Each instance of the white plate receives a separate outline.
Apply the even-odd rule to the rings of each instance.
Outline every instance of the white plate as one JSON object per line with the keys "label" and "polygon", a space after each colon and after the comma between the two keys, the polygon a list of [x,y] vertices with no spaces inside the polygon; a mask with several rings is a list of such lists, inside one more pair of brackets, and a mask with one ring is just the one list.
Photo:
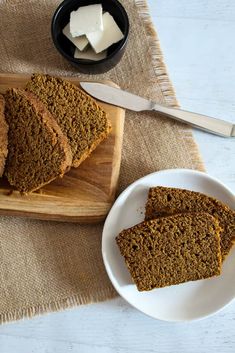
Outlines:
{"label": "white plate", "polygon": [[217,198],[227,204],[233,209],[235,209],[235,198],[233,194],[229,189],[216,179],[204,173],[185,169],[171,169],[150,174],[138,180],[129,186],[118,198],[114,204],[106,220],[103,231],[102,244],[102,251],[104,263],[109,277],[112,283],[119,294],[133,306],[144,313],[154,318],[169,321],[186,321],[198,319],[211,315],[219,310],[235,298],[235,249],[233,249],[223,264],[222,274],[218,277],[157,289],[147,292],[139,292],[133,283],[115,241],[115,238],[121,230],[132,226],[144,220],[145,205],[147,198],[148,188],[154,186],[162,186],[183,188],[204,193]]}

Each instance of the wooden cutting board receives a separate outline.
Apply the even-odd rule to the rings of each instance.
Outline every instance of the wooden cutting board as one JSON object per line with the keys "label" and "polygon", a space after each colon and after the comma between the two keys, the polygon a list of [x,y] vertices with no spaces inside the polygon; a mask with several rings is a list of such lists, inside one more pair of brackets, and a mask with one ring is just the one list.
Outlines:
{"label": "wooden cutting board", "polygon": [[[125,113],[123,109],[114,106],[99,102],[107,113],[112,125],[112,131],[108,138],[100,144],[94,152],[77,168],[72,168],[62,179],[58,179],[54,181],[37,191],[26,195],[22,195],[10,186],[6,180],[0,178],[0,214],[11,216],[21,216],[44,220],[51,220],[90,223],[103,220],[107,214],[114,200],[118,181],[120,165]],[[9,87],[24,87],[26,82],[30,77],[29,75],[9,74],[0,74],[0,93],[4,93]],[[80,85],[78,79],[74,78],[65,78],[78,85]]]}

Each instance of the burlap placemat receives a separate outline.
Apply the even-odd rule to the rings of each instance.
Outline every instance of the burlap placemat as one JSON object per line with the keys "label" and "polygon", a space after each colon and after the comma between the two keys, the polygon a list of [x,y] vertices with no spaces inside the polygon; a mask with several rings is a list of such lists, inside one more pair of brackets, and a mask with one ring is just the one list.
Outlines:
{"label": "burlap placemat", "polygon": [[[6,322],[47,312],[68,308],[73,306],[107,299],[117,296],[105,272],[101,255],[101,242],[102,224],[94,225],[86,225],[46,222],[14,218],[0,217],[0,322]],[[44,72],[59,75],[81,76],[59,55],[53,46],[50,36],[50,22],[53,13],[60,1],[54,0],[0,0],[0,71],[21,73]],[[154,114],[127,112],[126,116],[124,140],[119,188],[119,192],[136,179],[156,170],[178,167],[203,170],[203,166],[190,131],[186,126]],[[122,0],[129,16],[131,32],[125,56],[117,67],[104,75],[92,76],[92,78],[108,78],[125,88],[135,93],[175,107],[177,102],[164,65],[157,38],[152,26],[145,1]]]}

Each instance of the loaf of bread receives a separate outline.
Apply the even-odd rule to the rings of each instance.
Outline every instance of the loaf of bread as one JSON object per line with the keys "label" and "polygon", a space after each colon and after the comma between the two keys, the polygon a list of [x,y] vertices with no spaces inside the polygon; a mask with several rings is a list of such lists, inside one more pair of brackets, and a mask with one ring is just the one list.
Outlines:
{"label": "loaf of bread", "polygon": [[8,149],[8,126],[5,119],[5,101],[3,96],[1,94],[0,96],[0,177],[2,177],[4,171],[6,158],[7,157]]}
{"label": "loaf of bread", "polygon": [[54,117],[63,132],[69,141],[73,156],[73,161],[72,165],[76,167],[96,148],[103,139],[105,139],[111,130],[111,125],[107,118],[105,111],[89,96],[75,85],[63,79],[40,74],[34,74],[31,79],[26,85],[26,89],[36,95],[45,105]]}
{"label": "loaf of bread", "polygon": [[6,106],[5,113],[7,122],[9,126],[9,151],[6,163],[5,174],[10,184],[14,186],[23,193],[34,191],[58,177],[63,176],[66,171],[70,168],[72,161],[72,155],[69,143],[54,118],[44,106],[32,93],[19,89],[10,89],[5,93]]}
{"label": "loaf of bread", "polygon": [[116,241],[121,253],[124,258],[131,276],[139,291],[147,291],[153,289],[177,284],[189,281],[193,281],[219,275],[221,271],[220,235],[221,229],[217,219],[206,213],[189,213],[187,214],[180,214],[173,216],[164,217],[144,222],[123,231],[116,237]]}
{"label": "loaf of bread", "polygon": [[182,189],[174,188],[162,187],[153,187],[149,189],[148,199],[146,205],[145,219],[148,220],[163,216],[187,212],[207,212],[216,218],[219,222],[222,229],[221,236],[221,246],[222,258],[224,259],[229,252],[235,242],[235,211],[232,210],[226,205],[216,199],[201,193]]}

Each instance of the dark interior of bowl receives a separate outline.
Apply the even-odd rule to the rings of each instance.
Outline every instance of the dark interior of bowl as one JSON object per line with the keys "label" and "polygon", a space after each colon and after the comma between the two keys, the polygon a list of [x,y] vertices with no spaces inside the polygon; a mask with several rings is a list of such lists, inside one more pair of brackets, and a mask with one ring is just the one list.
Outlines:
{"label": "dark interior of bowl", "polygon": [[125,12],[118,2],[109,0],[104,1],[90,0],[66,0],[59,6],[58,10],[53,19],[52,24],[52,33],[55,44],[58,50],[62,52],[67,58],[75,62],[91,63],[92,61],[85,59],[74,59],[75,46],[64,36],[62,32],[63,28],[67,25],[70,19],[70,13],[75,10],[82,6],[85,6],[93,4],[102,4],[103,12],[107,12],[107,11],[111,14],[124,35],[124,39],[119,42],[114,44],[108,48],[108,52],[107,57],[113,56],[122,46],[125,41],[128,34],[129,26],[128,20]]}

